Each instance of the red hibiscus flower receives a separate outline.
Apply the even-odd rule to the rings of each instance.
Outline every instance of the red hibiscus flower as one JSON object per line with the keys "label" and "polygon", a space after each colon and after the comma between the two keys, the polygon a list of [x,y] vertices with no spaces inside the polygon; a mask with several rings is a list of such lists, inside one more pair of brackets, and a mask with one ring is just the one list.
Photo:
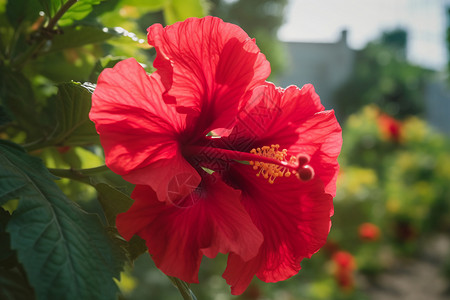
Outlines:
{"label": "red hibiscus flower", "polygon": [[402,133],[402,126],[401,122],[386,114],[382,113],[378,116],[378,122],[381,133],[383,137],[395,143],[399,143],[401,141]]}
{"label": "red hibiscus flower", "polygon": [[345,291],[351,291],[354,286],[354,272],[356,268],[356,264],[354,256],[350,253],[346,251],[339,251],[333,255],[332,259],[334,263],[334,273],[335,279],[340,287]]}
{"label": "red hibiscus flower", "polygon": [[227,268],[223,276],[232,287],[232,294],[241,294],[255,275],[266,282],[283,280],[297,273],[302,259],[311,256],[324,244],[329,231],[338,165],[336,160],[341,148],[341,131],[332,111],[325,111],[311,84],[299,89],[293,86],[284,90],[264,81],[270,73],[269,64],[254,42],[238,27],[213,17],[200,19],[193,18],[164,28],[159,24],[151,26],[148,31],[148,42],[156,48],[157,56],[153,66],[158,70],[149,76],[134,59],[122,61],[113,68],[105,70],[99,78],[90,115],[95,124],[105,151],[107,166],[137,186],[131,195],[135,202],[129,211],[118,215],[116,222],[119,232],[128,240],[135,234],[145,239],[150,253],[158,268],[167,274],[189,282],[198,282],[198,271],[203,255],[214,257],[219,253],[229,253]]}
{"label": "red hibiscus flower", "polygon": [[378,226],[372,223],[362,223],[358,228],[359,237],[364,241],[377,241],[380,237],[380,230]]}

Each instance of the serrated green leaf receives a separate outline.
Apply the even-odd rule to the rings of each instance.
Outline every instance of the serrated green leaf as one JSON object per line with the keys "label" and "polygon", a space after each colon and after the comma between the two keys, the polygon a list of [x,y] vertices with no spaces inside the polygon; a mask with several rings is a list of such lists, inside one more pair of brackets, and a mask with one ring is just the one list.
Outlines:
{"label": "serrated green leaf", "polygon": [[50,174],[40,160],[27,154],[17,145],[4,141],[0,141],[0,204],[5,203],[8,199],[19,198],[19,205],[12,215],[7,227],[11,240],[11,247],[17,251],[19,260],[23,265],[30,283],[34,287],[37,299],[115,299],[117,288],[112,278],[119,276],[123,263],[121,252],[113,246],[96,215],[88,214],[82,210],[65,196],[53,181],[54,177]]}
{"label": "serrated green leaf", "polygon": [[63,83],[58,86],[58,92],[56,98],[50,102],[50,106],[47,111],[52,115],[48,116],[53,120],[52,125],[53,131],[46,141],[46,145],[67,146],[87,145],[98,142],[98,135],[95,129],[94,123],[88,117],[91,106],[91,94],[88,89],[77,83]]}
{"label": "serrated green leaf", "polygon": [[103,208],[106,218],[111,226],[115,226],[115,221],[117,214],[127,211],[131,206],[134,201],[129,197],[125,194],[109,185],[105,183],[99,183],[94,185],[98,193],[98,198]]}
{"label": "serrated green leaf", "polygon": [[167,24],[172,24],[179,21],[183,21],[190,17],[196,17],[200,18],[205,16],[207,13],[206,4],[204,0],[171,0],[166,2],[164,9],[164,17]]}

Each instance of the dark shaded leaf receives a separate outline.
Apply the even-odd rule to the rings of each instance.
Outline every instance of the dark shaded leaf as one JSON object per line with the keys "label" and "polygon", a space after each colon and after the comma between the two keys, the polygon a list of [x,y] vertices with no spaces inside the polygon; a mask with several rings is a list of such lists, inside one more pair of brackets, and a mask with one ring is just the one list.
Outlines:
{"label": "dark shaded leaf", "polygon": [[34,291],[30,286],[25,276],[18,267],[10,269],[0,268],[0,299],[5,300],[13,300],[24,299],[31,300],[35,299]]}
{"label": "dark shaded leaf", "polygon": [[0,205],[11,199],[19,198],[19,205],[12,215],[7,227],[11,237],[11,247],[17,251],[19,261],[24,265],[30,284],[34,287],[37,299],[115,299],[117,288],[112,278],[118,278],[123,264],[123,256],[121,251],[113,245],[104,230],[97,215],[87,214],[65,196],[53,181],[54,177],[50,174],[40,160],[27,154],[18,146],[10,142],[0,141]]}
{"label": "dark shaded leaf", "polygon": [[10,248],[10,236],[6,231],[6,227],[8,222],[10,218],[10,213],[0,206],[0,268],[4,267],[9,268],[13,266],[17,263],[15,252]]}
{"label": "dark shaded leaf", "polygon": [[99,183],[94,185],[98,193],[98,197],[104,211],[106,219],[111,226],[115,226],[115,221],[117,214],[127,211],[131,206],[134,201],[129,197],[120,191],[105,183]]}
{"label": "dark shaded leaf", "polygon": [[46,145],[68,146],[85,145],[98,142],[98,135],[95,129],[94,123],[89,118],[89,113],[91,106],[91,94],[88,89],[77,83],[63,83],[58,86],[58,93],[54,101],[50,101],[50,109],[46,110],[51,114],[53,132],[46,141]]}
{"label": "dark shaded leaf", "polygon": [[5,67],[0,67],[0,102],[2,118],[4,121],[11,120],[15,120],[19,126],[26,130],[29,133],[36,132],[39,127],[38,123],[36,120],[36,107],[34,94],[30,83],[26,77],[22,73],[13,71]]}
{"label": "dark shaded leaf", "polygon": [[16,28],[24,21],[29,21],[33,22],[39,18],[39,11],[42,9],[38,1],[32,0],[8,0],[6,7],[6,15],[11,25]]}

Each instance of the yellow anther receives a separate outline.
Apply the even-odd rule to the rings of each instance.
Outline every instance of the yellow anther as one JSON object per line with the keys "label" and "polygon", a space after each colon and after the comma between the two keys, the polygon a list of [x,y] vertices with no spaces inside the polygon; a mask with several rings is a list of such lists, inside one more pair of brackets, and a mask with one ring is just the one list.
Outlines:
{"label": "yellow anther", "polygon": [[[257,176],[263,175],[262,176],[269,181],[272,185],[277,177],[289,177],[292,173],[288,167],[270,163],[255,161],[250,161],[250,165],[252,165],[254,170],[259,170],[256,175]],[[287,164],[289,163],[291,164],[296,163],[296,158],[292,156],[289,161],[286,159],[287,155],[287,149],[278,150],[281,146],[277,144],[273,144],[270,146],[265,146],[251,150],[250,153],[260,156],[265,157],[271,158]]]}

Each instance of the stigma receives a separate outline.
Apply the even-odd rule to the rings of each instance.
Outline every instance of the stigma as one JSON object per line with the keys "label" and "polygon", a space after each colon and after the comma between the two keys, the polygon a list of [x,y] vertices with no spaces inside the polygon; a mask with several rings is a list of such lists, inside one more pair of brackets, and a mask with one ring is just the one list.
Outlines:
{"label": "stigma", "polygon": [[257,170],[256,176],[261,176],[268,180],[269,184],[273,184],[276,178],[281,177],[289,177],[294,174],[300,181],[310,181],[314,176],[314,169],[309,165],[310,157],[304,153],[297,156],[289,155],[287,149],[280,150],[280,145],[276,144],[272,144],[271,146],[266,146],[255,148],[250,151],[251,154],[262,157],[271,159],[273,162],[261,161],[249,161],[250,165],[252,165],[254,170]]}

